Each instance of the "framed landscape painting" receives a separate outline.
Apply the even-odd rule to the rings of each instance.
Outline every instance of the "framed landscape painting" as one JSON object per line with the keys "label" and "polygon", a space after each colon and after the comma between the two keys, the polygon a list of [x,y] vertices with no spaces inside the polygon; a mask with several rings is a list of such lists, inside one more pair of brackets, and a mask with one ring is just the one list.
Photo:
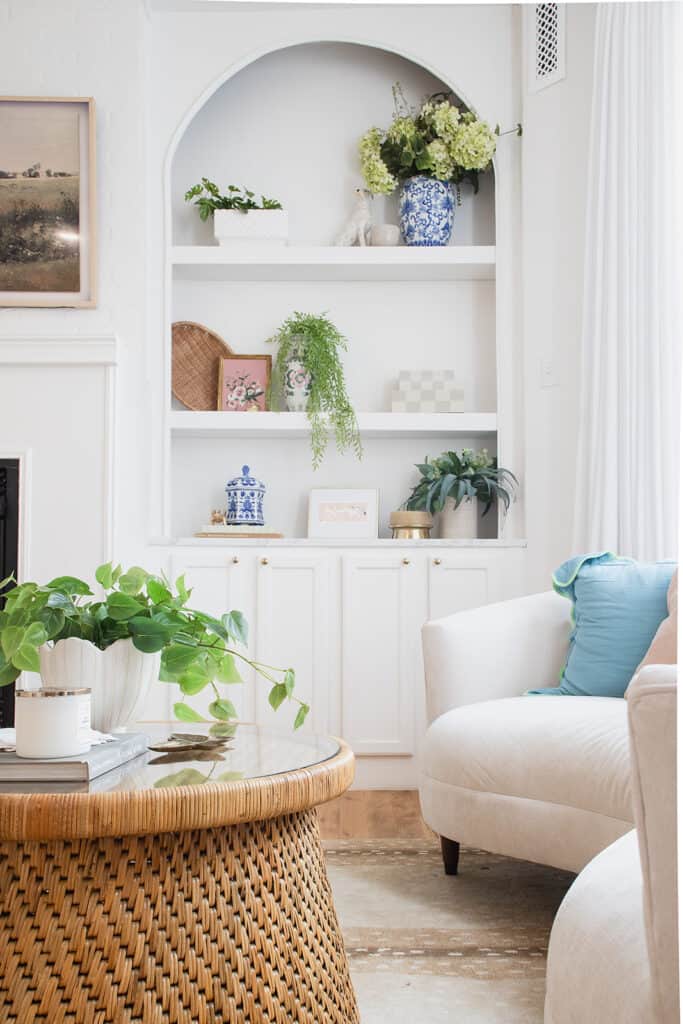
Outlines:
{"label": "framed landscape painting", "polygon": [[94,100],[87,98],[40,98],[0,97],[0,306],[93,307],[96,302],[95,170],[95,117]]}

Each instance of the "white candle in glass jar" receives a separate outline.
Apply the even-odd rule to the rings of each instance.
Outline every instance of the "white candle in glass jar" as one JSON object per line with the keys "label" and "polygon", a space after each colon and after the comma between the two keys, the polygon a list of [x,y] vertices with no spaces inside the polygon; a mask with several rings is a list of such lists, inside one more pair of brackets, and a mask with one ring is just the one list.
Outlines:
{"label": "white candle in glass jar", "polygon": [[87,752],[90,748],[89,730],[90,724],[91,691],[88,687],[68,690],[44,689],[16,690],[15,713],[16,752],[19,757],[32,758],[53,758],[73,756]]}

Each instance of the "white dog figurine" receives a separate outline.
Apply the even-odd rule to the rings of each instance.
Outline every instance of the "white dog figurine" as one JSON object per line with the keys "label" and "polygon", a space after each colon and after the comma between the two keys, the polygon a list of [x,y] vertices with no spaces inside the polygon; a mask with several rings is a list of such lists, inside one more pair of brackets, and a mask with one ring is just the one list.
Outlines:
{"label": "white dog figurine", "polygon": [[372,220],[368,200],[371,195],[366,189],[355,188],[355,202],[353,210],[346,224],[335,241],[336,246],[351,246],[356,245],[365,246],[367,242],[367,235],[372,225]]}

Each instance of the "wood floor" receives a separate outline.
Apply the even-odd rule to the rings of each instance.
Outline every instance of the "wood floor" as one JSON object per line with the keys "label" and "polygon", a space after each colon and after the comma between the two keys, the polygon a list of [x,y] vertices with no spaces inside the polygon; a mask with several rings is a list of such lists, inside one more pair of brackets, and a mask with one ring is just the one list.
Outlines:
{"label": "wood floor", "polygon": [[379,790],[366,791],[350,790],[335,800],[318,807],[321,834],[323,839],[347,839],[429,838],[435,835],[422,821],[417,791],[401,791]]}

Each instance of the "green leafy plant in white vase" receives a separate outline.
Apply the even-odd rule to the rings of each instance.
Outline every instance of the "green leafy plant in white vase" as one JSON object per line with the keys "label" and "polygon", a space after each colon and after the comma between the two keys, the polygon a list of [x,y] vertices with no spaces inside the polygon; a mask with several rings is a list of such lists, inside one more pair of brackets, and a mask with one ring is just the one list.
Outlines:
{"label": "green leafy plant in white vase", "polygon": [[404,504],[405,509],[426,511],[432,514],[440,514],[441,536],[445,538],[461,538],[476,537],[479,507],[483,506],[482,517],[488,513],[496,501],[500,501],[507,513],[519,482],[512,472],[497,465],[497,460],[484,448],[476,452],[472,449],[464,448],[459,451],[447,451],[432,459],[427,456],[424,462],[416,466],[420,473],[420,479]]}
{"label": "green leafy plant in white vase", "polygon": [[362,447],[356,415],[347,392],[341,353],[347,350],[347,340],[325,314],[317,315],[296,312],[289,317],[269,340],[278,346],[271,377],[271,394],[283,394],[289,411],[306,411],[311,427],[311,445],[314,468],[319,467],[326,450],[330,428],[334,433],[339,452],[352,450],[358,458],[362,458]]}
{"label": "green leafy plant in white vase", "polygon": [[251,659],[247,654],[248,626],[241,611],[228,611],[220,619],[189,607],[191,593],[182,575],[172,584],[163,574],[155,575],[137,566],[126,570],[107,562],[96,570],[95,577],[104,593],[96,598],[87,582],[72,576],[60,576],[45,584],[27,582],[17,585],[11,576],[0,583],[6,601],[0,615],[0,686],[12,683],[22,671],[41,672],[44,684],[57,688],[87,686],[92,689],[92,725],[103,732],[125,725],[140,710],[153,679],[179,686],[180,699],[173,704],[176,718],[187,723],[207,720],[185,700],[211,687],[214,694],[208,709],[217,729],[237,717],[236,708],[218,687],[241,683],[240,662],[252,668],[270,684],[269,701],[275,711],[287,700],[298,704],[293,727],[302,726],[310,707],[294,695],[295,675],[293,668],[278,669]]}

